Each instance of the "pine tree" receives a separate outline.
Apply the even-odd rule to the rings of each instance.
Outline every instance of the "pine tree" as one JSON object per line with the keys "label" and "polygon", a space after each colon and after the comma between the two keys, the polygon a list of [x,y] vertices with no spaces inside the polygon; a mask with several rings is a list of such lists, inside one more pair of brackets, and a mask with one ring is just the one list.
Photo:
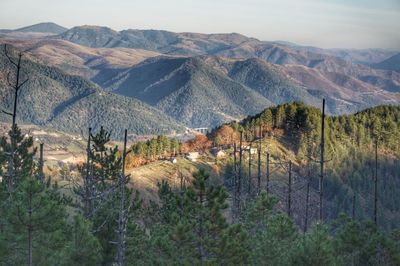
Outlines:
{"label": "pine tree", "polygon": [[226,201],[228,195],[222,187],[210,185],[208,180],[209,176],[203,169],[193,174],[194,179],[192,186],[188,187],[182,194],[173,192],[167,183],[160,184],[160,194],[162,205],[160,210],[161,218],[159,223],[152,227],[150,242],[153,250],[156,254],[162,254],[159,259],[155,264],[181,264],[186,265],[225,264],[229,265],[233,263],[243,264],[246,263],[248,257],[247,248],[247,235],[240,225],[230,226],[223,215],[223,211],[228,207]]}
{"label": "pine tree", "polygon": [[78,215],[73,217],[73,225],[68,227],[67,233],[69,237],[66,243],[64,251],[60,260],[60,265],[88,265],[86,266],[95,265],[99,265],[102,260],[102,253],[101,246],[98,240],[92,233],[92,226],[90,222],[84,220],[82,216]]}
{"label": "pine tree", "polygon": [[27,178],[32,175],[33,171],[33,158],[37,148],[33,148],[33,137],[25,137],[17,125],[8,132],[9,139],[4,136],[0,138],[0,176],[2,180],[2,184],[6,186],[9,191],[19,182]]}
{"label": "pine tree", "polygon": [[113,147],[109,147],[110,133],[101,127],[100,131],[96,134],[90,134],[87,162],[80,167],[81,175],[85,182],[82,183],[78,182],[74,184],[74,193],[78,196],[79,200],[77,206],[82,212],[85,218],[91,221],[95,235],[99,240],[104,252],[103,262],[107,263],[114,260],[116,247],[113,243],[115,239],[115,231],[117,224],[117,212],[118,200],[117,193],[119,185],[119,176],[122,164],[122,160],[117,146]]}
{"label": "pine tree", "polygon": [[336,256],[333,242],[333,238],[329,235],[328,228],[324,225],[317,225],[308,233],[304,237],[299,239],[297,245],[293,245],[293,255],[292,259],[291,264],[296,265],[328,265],[342,265],[341,257]]}
{"label": "pine tree", "polygon": [[33,177],[29,177],[17,184],[10,196],[12,200],[2,212],[4,216],[4,233],[0,237],[3,238],[0,242],[7,241],[5,255],[6,264],[19,265],[23,264],[34,265],[47,265],[57,257],[58,252],[61,252],[65,236],[62,232],[66,225],[66,213],[65,209],[52,195],[45,184]]}
{"label": "pine tree", "polygon": [[274,213],[274,207],[277,203],[276,198],[268,196],[268,194],[263,190],[260,195],[252,201],[247,202],[242,217],[243,224],[250,237],[251,263],[255,265],[288,265],[291,258],[291,246],[297,238],[296,228],[291,220],[286,215],[278,213],[279,214]]}

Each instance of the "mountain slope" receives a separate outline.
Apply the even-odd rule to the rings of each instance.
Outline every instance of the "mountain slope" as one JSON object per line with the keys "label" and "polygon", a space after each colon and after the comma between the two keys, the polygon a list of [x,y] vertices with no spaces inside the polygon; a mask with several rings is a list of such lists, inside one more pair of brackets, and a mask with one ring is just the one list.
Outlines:
{"label": "mountain slope", "polygon": [[387,70],[400,71],[400,53],[398,53],[387,59],[379,63],[373,65],[374,68],[383,69]]}
{"label": "mountain slope", "polygon": [[102,76],[107,72],[114,69],[127,68],[139,63],[148,58],[161,55],[155,52],[139,49],[121,48],[91,48],[63,40],[53,39],[38,39],[22,40],[7,38],[1,38],[0,43],[8,43],[25,52],[39,58],[47,64],[57,67],[68,73],[82,76],[88,78],[92,78],[97,75]]}
{"label": "mountain slope", "polygon": [[[300,65],[276,65],[257,58],[240,60],[211,56],[200,56],[188,58],[153,58],[126,70],[116,71],[110,78],[98,83],[108,90],[112,90],[119,94],[137,98],[161,109],[179,120],[185,115],[186,119],[182,120],[192,125],[189,118],[193,116],[188,110],[187,114],[178,108],[181,102],[168,97],[182,96],[187,93],[185,100],[190,103],[190,97],[194,97],[194,92],[199,93],[208,92],[202,96],[209,105],[204,104],[202,110],[213,110],[217,104],[211,103],[209,90],[218,91],[225,91],[228,83],[230,87],[239,89],[247,93],[249,89],[258,95],[257,97],[274,104],[279,104],[294,101],[301,101],[314,106],[319,106],[322,98],[327,98],[327,111],[332,114],[340,114],[359,111],[358,110],[380,104],[395,104],[400,102],[400,95],[397,91],[396,83],[391,84],[376,84],[391,87],[392,91],[380,90],[370,83],[377,82],[382,82],[382,79],[363,81],[341,73],[325,71]],[[239,112],[230,110],[222,112],[237,120]],[[220,101],[229,103],[233,106],[238,103],[233,103],[224,96],[218,95]],[[244,109],[246,115],[251,114],[248,108]],[[201,112],[195,112],[193,117],[200,116]],[[225,106],[220,102],[219,107]],[[227,121],[219,118],[220,122]],[[192,91],[195,87],[199,91]],[[371,74],[370,79],[376,76]],[[214,100],[217,95],[213,94]]]}
{"label": "mountain slope", "polygon": [[273,65],[259,59],[249,59],[245,60],[240,60],[235,62],[229,71],[228,75],[235,80],[253,89],[277,105],[285,102],[300,101],[313,105],[317,105],[320,100],[308,93],[305,87],[302,87],[298,84],[286,76],[279,66]]}
{"label": "mountain slope", "polygon": [[[124,127],[134,134],[142,134],[169,133],[175,130],[179,130],[183,128],[171,118],[163,114],[159,111],[137,100],[106,92],[92,83],[78,76],[67,75],[56,68],[45,66],[36,62],[33,57],[23,61],[23,71],[29,75],[29,80],[20,92],[18,116],[21,122],[53,127],[64,131],[77,132],[85,131],[90,126],[96,129],[102,125],[113,130],[114,136],[121,137]],[[11,110],[13,95],[6,83],[6,75],[11,69],[10,63],[6,59],[2,53],[0,57],[0,97],[4,108]],[[1,119],[6,120],[6,116],[2,114]]]}
{"label": "mountain slope", "polygon": [[[340,213],[352,214],[352,203],[354,199],[355,217],[359,219],[373,219],[374,199],[374,175],[371,170],[375,168],[375,139],[379,136],[377,155],[378,165],[377,172],[378,176],[377,191],[379,204],[378,209],[378,225],[388,229],[397,228],[400,221],[400,205],[398,205],[400,189],[400,115],[400,106],[393,106],[385,105],[371,108],[349,115],[325,117],[325,158],[329,158],[325,164],[324,173],[324,220],[328,221],[337,218]],[[307,182],[310,182],[310,189],[318,194],[319,186],[319,174],[320,166],[316,158],[320,156],[321,122],[321,113],[320,108],[315,108],[296,102],[268,108],[259,114],[247,118],[239,123],[231,123],[224,125],[225,129],[218,128],[209,134],[210,140],[214,141],[217,136],[223,139],[227,136],[237,136],[226,143],[238,142],[237,137],[241,128],[247,133],[243,135],[246,142],[253,141],[253,147],[263,144],[261,160],[262,172],[261,187],[266,187],[266,160],[268,151],[273,172],[270,176],[269,188],[271,193],[281,199],[284,204],[287,199],[287,182],[288,168],[284,166],[290,159],[292,163],[292,173],[295,178],[293,183],[292,198],[293,215],[299,224],[303,224],[305,207],[304,200],[307,193]],[[310,199],[309,214],[312,220],[318,218],[318,199]],[[228,165],[228,174],[226,178],[233,177],[233,165]],[[252,126],[261,123],[264,135]],[[246,181],[247,175],[245,170],[241,177]],[[256,178],[252,184],[254,191],[257,185]],[[233,156],[232,150],[228,150],[229,156]],[[262,140],[258,140],[260,135],[265,136]],[[253,170],[257,171],[256,163]],[[227,130],[227,125],[232,130]]]}
{"label": "mountain slope", "polygon": [[113,78],[101,85],[114,92],[123,95],[137,98],[154,106],[180,121],[194,127],[212,127],[221,123],[247,116],[249,114],[253,114],[272,104],[269,100],[253,90],[231,79],[222,72],[211,67],[201,58],[160,58],[150,59],[117,75]]}

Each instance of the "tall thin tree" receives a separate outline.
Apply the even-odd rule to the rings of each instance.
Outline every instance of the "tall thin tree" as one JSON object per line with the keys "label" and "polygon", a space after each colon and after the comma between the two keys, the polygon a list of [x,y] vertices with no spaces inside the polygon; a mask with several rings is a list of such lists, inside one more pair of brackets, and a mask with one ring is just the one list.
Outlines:
{"label": "tall thin tree", "polygon": [[260,119],[259,126],[259,139],[258,156],[258,164],[257,187],[257,195],[259,195],[261,191],[261,161],[262,143],[262,134],[261,125],[261,121]]}
{"label": "tall thin tree", "polygon": [[250,143],[249,146],[249,153],[248,170],[248,194],[250,197],[251,193],[251,189],[252,175],[251,171],[252,163],[252,143]]}
{"label": "tall thin tree", "polygon": [[38,171],[38,179],[42,182],[46,181],[45,180],[44,171],[44,163],[43,152],[43,148],[44,144],[42,143],[40,143],[39,154]]}
{"label": "tall thin tree", "polygon": [[12,117],[12,126],[10,140],[11,144],[10,148],[8,170],[7,175],[7,179],[6,183],[8,191],[11,192],[16,179],[15,174],[16,170],[14,166],[17,154],[17,142],[16,138],[17,130],[16,118],[17,112],[18,98],[20,90],[25,83],[30,79],[27,78],[21,82],[22,62],[23,53],[21,52],[18,53],[18,58],[16,61],[10,56],[8,52],[7,46],[5,43],[4,48],[4,53],[6,57],[11,64],[16,70],[14,81],[13,83],[10,72],[7,73],[7,82],[10,87],[14,90],[14,96],[13,111],[9,112],[5,110],[2,110],[3,113]]}
{"label": "tall thin tree", "polygon": [[242,164],[243,146],[243,131],[244,130],[240,129],[240,141],[239,146],[240,144],[239,151],[239,160],[238,173],[237,188],[236,192],[237,196],[236,200],[237,202],[237,209],[238,213],[240,213],[241,197],[241,192],[242,174]]}
{"label": "tall thin tree", "polygon": [[258,168],[257,172],[258,170],[257,177],[257,195],[259,195],[261,191],[261,143],[258,149]]}
{"label": "tall thin tree", "polygon": [[267,193],[269,193],[270,187],[270,153],[267,153],[266,172],[266,189]]}
{"label": "tall thin tree", "polygon": [[377,207],[378,201],[378,136],[376,136],[375,141],[375,165],[374,184],[374,222],[377,227],[377,221],[378,205]]}
{"label": "tall thin tree", "polygon": [[323,198],[324,188],[323,184],[324,180],[324,161],[325,141],[325,99],[323,99],[322,109],[321,126],[321,133],[320,154],[320,170],[319,191],[319,219],[322,223],[323,219]]}
{"label": "tall thin tree", "polygon": [[234,180],[233,182],[235,190],[236,192],[237,180],[237,153],[236,155],[237,151],[236,143],[235,141],[233,145],[234,153],[233,151],[234,159]]}
{"label": "tall thin tree", "polygon": [[125,168],[125,164],[127,152],[127,131],[125,128],[124,135],[124,145],[123,147],[121,172],[119,175],[119,179],[118,181],[120,201],[118,218],[117,239],[117,247],[116,264],[119,266],[123,266],[125,261],[125,253],[126,231],[126,226],[128,218],[128,215],[125,202],[126,201],[125,196],[125,187],[126,181]]}
{"label": "tall thin tree", "polygon": [[84,184],[84,195],[83,199],[84,209],[84,216],[87,218],[91,215],[92,211],[92,188],[93,184],[91,176],[91,159],[90,161],[91,153],[91,134],[92,128],[89,127],[88,131],[88,135],[86,155],[87,156],[86,160],[86,170],[85,175],[83,179]]}
{"label": "tall thin tree", "polygon": [[292,213],[291,210],[291,205],[292,183],[292,162],[293,161],[289,160],[288,169],[288,186],[287,203],[287,213],[290,218]]}

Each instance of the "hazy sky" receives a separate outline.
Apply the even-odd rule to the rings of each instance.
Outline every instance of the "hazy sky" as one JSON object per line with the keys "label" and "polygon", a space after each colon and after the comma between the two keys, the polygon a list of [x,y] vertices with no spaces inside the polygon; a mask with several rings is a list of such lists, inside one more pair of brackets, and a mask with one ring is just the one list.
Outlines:
{"label": "hazy sky", "polygon": [[374,47],[400,49],[400,0],[246,0],[24,0],[0,0],[0,28],[16,28],[36,23],[50,21],[68,27],[86,24],[107,26],[117,30],[130,28],[145,29],[161,29],[179,32],[185,31],[209,33],[236,32],[263,40],[282,40],[294,42],[301,44],[325,47],[367,48]]}

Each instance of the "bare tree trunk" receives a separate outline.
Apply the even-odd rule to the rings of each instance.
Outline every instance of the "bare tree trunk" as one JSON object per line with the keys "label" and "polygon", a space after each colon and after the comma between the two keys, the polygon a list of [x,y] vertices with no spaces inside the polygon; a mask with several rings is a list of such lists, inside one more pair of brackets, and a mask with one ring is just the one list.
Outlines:
{"label": "bare tree trunk", "polygon": [[33,265],[33,244],[32,246],[33,238],[32,233],[33,229],[32,220],[32,211],[33,213],[32,204],[32,192],[31,190],[29,191],[28,202],[29,207],[28,211],[28,215],[29,219],[28,226],[27,231],[28,229],[28,265],[31,266]]}
{"label": "bare tree trunk", "polygon": [[354,221],[355,217],[355,207],[356,195],[353,190],[352,206],[352,218]]}
{"label": "bare tree trunk", "polygon": [[289,161],[289,167],[288,172],[289,170],[288,186],[288,190],[287,207],[287,213],[290,218],[291,216],[291,198],[292,186],[291,188],[292,182],[292,163],[293,162]]}
{"label": "bare tree trunk", "polygon": [[237,190],[237,212],[240,213],[241,197],[241,191],[242,173],[242,166],[243,142],[243,132],[244,131],[240,130],[240,138],[239,157],[239,167],[238,171]]}
{"label": "bare tree trunk", "polygon": [[306,191],[306,199],[305,208],[306,206],[305,212],[305,216],[304,229],[304,233],[306,233],[308,229],[308,221],[309,205],[310,188],[310,179],[308,176]]}
{"label": "bare tree trunk", "polygon": [[319,219],[322,223],[323,219],[323,191],[324,171],[324,158],[325,138],[325,131],[324,133],[325,127],[325,99],[323,99],[322,111],[321,132],[321,141],[320,148],[321,146],[320,157],[320,171],[319,192]]}
{"label": "bare tree trunk", "polygon": [[257,195],[259,195],[261,191],[261,142],[260,140],[260,145],[258,149],[258,167],[257,184]]}
{"label": "bare tree trunk", "polygon": [[270,155],[271,154],[267,153],[267,162],[266,177],[266,190],[269,195],[269,191],[270,187],[269,189],[270,175]]}
{"label": "bare tree trunk", "polygon": [[125,261],[125,243],[126,231],[127,215],[125,205],[125,185],[126,181],[125,170],[126,153],[127,141],[127,131],[125,128],[124,137],[124,145],[122,157],[122,170],[119,178],[120,198],[118,225],[117,234],[118,234],[117,241],[117,253],[116,264],[119,266],[123,266]]}
{"label": "bare tree trunk", "polygon": [[[204,249],[204,244],[203,242],[204,238],[203,211],[200,212],[199,221],[198,235],[199,243],[197,249],[198,247],[200,265],[204,265],[204,258],[205,254]],[[203,207],[204,203],[204,192],[201,188],[199,198],[201,206]]]}
{"label": "bare tree trunk", "polygon": [[378,137],[376,137],[375,142],[375,169],[374,188],[374,221],[376,227],[377,225],[377,208],[378,198]]}
{"label": "bare tree trunk", "polygon": [[10,87],[14,89],[14,98],[13,111],[12,113],[2,110],[2,112],[12,117],[11,141],[9,164],[8,163],[7,181],[6,183],[8,191],[11,192],[14,184],[17,178],[15,175],[16,174],[15,167],[15,163],[17,144],[15,137],[16,133],[16,117],[17,113],[18,93],[21,88],[28,80],[28,78],[20,84],[21,64],[23,54],[21,53],[18,54],[18,61],[16,62],[8,55],[7,46],[5,43],[4,48],[4,53],[7,58],[12,65],[16,68],[16,76],[14,84],[11,83],[10,77],[10,73],[7,74],[7,82]]}
{"label": "bare tree trunk", "polygon": [[43,183],[45,181],[44,172],[44,166],[43,149],[43,143],[40,143],[39,156],[38,170],[38,174],[39,180]]}
{"label": "bare tree trunk", "polygon": [[235,191],[236,191],[237,183],[237,154],[236,156],[237,151],[236,142],[234,142],[234,148],[233,146],[234,150],[234,178],[233,183]]}
{"label": "bare tree trunk", "polygon": [[91,150],[90,152],[91,146],[91,128],[89,128],[88,133],[87,150],[87,154],[86,171],[84,181],[85,194],[84,201],[84,210],[85,216],[86,218],[90,216],[92,210],[91,197],[91,186],[93,185],[91,181],[91,176],[90,169],[91,171],[90,162],[91,164],[90,159]]}
{"label": "bare tree trunk", "polygon": [[182,194],[184,190],[184,177],[181,171],[181,170],[179,166],[178,175],[179,173],[180,183],[180,188]]}
{"label": "bare tree trunk", "polygon": [[251,193],[251,181],[252,177],[251,175],[251,171],[252,161],[251,163],[252,157],[251,151],[252,149],[252,143],[250,143],[249,148],[249,157],[248,174],[248,194],[250,197]]}

